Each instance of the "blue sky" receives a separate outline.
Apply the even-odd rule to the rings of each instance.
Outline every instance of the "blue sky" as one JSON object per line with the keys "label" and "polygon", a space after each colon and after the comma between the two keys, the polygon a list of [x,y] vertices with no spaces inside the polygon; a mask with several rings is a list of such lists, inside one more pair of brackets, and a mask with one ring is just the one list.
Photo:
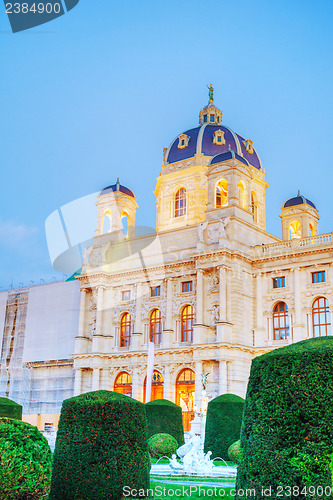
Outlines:
{"label": "blue sky", "polygon": [[223,123],[247,138],[252,138],[262,160],[270,186],[266,199],[267,231],[281,237],[280,208],[286,199],[296,194],[298,189],[316,204],[321,214],[320,233],[333,232],[333,216],[331,212],[332,170],[331,152],[332,122],[333,39],[332,35],[333,5],[330,1],[233,1],[217,0],[213,2],[190,0],[142,1],[80,0],[78,6],[65,15],[49,23],[25,32],[12,34],[4,8],[0,4],[0,135],[1,139],[0,256],[0,287],[16,286],[63,276],[51,268],[45,238],[44,223],[49,214],[66,203],[99,190],[115,181],[117,177],[135,192],[138,200],[137,224],[155,226],[155,202],[153,192],[162,161],[162,151],[176,135],[197,124],[199,111],[207,102],[207,84],[212,82],[215,88],[215,102],[223,110]]}

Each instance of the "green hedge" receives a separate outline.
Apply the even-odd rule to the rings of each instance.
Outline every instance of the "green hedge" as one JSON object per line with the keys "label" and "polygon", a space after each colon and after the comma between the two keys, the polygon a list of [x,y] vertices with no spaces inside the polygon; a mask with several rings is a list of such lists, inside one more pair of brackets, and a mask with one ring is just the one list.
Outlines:
{"label": "green hedge", "polygon": [[117,500],[121,498],[123,493],[123,486],[129,486],[136,489],[145,489],[149,487],[149,479],[150,461],[146,433],[146,424],[145,405],[127,396],[106,390],[102,390],[84,394],[63,401],[55,448],[50,500],[85,500],[89,499],[94,500]]}
{"label": "green hedge", "polygon": [[159,399],[146,403],[147,427],[147,437],[149,438],[155,434],[164,433],[169,434],[175,438],[179,446],[184,445],[184,435],[182,415],[182,410],[179,406],[165,399]]}
{"label": "green hedge", "polygon": [[236,463],[239,461],[240,447],[240,440],[237,440],[236,442],[231,445],[228,449],[228,456],[232,462]]}
{"label": "green hedge", "polygon": [[40,433],[36,427],[22,421],[9,418],[0,418],[0,500],[38,500],[46,497],[49,491],[50,487],[52,464],[52,454],[46,438]]}
{"label": "green hedge", "polygon": [[1,397],[0,398],[0,418],[3,417],[7,417],[19,420],[22,420],[22,406],[15,402],[7,398]]}
{"label": "green hedge", "polygon": [[236,441],[240,438],[240,434],[244,404],[244,400],[239,396],[232,394],[225,394],[215,398],[209,402],[207,412],[205,439],[205,444],[204,446],[205,452],[212,451],[212,457],[220,457],[225,460],[229,460],[228,453],[228,448]]}
{"label": "green hedge", "polygon": [[[252,364],[246,399],[241,438],[241,457],[238,469],[237,488],[256,488],[256,498],[264,498],[261,493],[262,488],[272,487],[272,498],[282,491],[278,498],[290,498],[286,489],[280,489],[289,486],[296,486],[291,498],[298,496],[297,491],[306,493],[305,487],[331,487],[330,458],[333,448],[333,337],[324,337],[311,339],[278,349],[254,359]],[[312,498],[329,499],[331,495],[320,494],[322,490]],[[297,498],[306,498],[303,494]]]}
{"label": "green hedge", "polygon": [[149,452],[152,457],[156,458],[160,458],[164,456],[171,458],[174,453],[175,455],[178,447],[178,444],[175,438],[169,434],[165,433],[161,433],[153,436],[149,438],[148,442]]}

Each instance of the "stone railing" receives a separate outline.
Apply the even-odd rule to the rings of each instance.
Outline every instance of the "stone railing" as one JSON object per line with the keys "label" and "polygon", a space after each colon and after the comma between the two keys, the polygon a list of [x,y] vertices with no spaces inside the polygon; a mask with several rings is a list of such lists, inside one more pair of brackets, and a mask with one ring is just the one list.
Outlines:
{"label": "stone railing", "polygon": [[297,239],[270,244],[257,246],[253,247],[254,257],[263,257],[281,254],[291,253],[295,251],[300,251],[305,248],[313,247],[328,246],[333,245],[333,233],[328,233],[326,234]]}

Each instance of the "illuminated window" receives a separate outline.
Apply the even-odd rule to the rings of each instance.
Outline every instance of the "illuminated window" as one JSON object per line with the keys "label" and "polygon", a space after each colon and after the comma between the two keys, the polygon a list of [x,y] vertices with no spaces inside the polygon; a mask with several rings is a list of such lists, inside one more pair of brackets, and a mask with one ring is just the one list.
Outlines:
{"label": "illuminated window", "polygon": [[313,336],[316,337],[331,335],[331,320],[328,300],[324,297],[320,297],[314,301],[312,309]]}
{"label": "illuminated window", "polygon": [[[152,378],[151,388],[151,392],[150,401],[153,401],[159,399],[163,399],[163,378],[160,372],[154,370]],[[146,375],[144,382],[144,402],[146,402],[146,393],[147,377]]]}
{"label": "illuminated window", "polygon": [[130,300],[130,290],[125,290],[127,291],[122,291],[122,301],[126,301]]}
{"label": "illuminated window", "polygon": [[220,180],[216,186],[216,208],[218,208],[229,205],[228,204],[228,182],[224,179]]}
{"label": "illuminated window", "polygon": [[287,304],[283,302],[279,302],[274,308],[273,313],[273,324],[274,340],[284,340],[289,338],[289,323],[288,308]]}
{"label": "illuminated window", "polygon": [[309,224],[309,236],[314,236],[315,234],[315,227],[313,223],[311,221]]}
{"label": "illuminated window", "polygon": [[158,309],[156,309],[152,311],[150,318],[150,342],[152,342],[155,344],[160,344],[161,340],[162,325],[161,316],[161,311]]}
{"label": "illuminated window", "polygon": [[177,192],[175,196],[175,205],[174,216],[177,217],[184,216],[186,213],[186,188],[182,188],[177,191]]}
{"label": "illuminated window", "polygon": [[191,281],[185,281],[187,282],[182,282],[182,292],[191,292],[193,288],[193,282]]}
{"label": "illuminated window", "polygon": [[114,384],[114,392],[120,393],[128,396],[132,396],[132,379],[130,375],[126,372],[121,372],[117,377]]}
{"label": "illuminated window", "polygon": [[284,277],[273,278],[273,288],[278,288],[285,287],[285,277],[283,276]]}
{"label": "illuminated window", "polygon": [[131,317],[129,313],[125,313],[122,317],[121,321],[120,334],[120,347],[127,347],[130,345],[131,329]]}
{"label": "illuminated window", "polygon": [[190,423],[194,417],[194,407],[195,385],[195,374],[192,370],[187,368],[182,370],[179,374],[176,381],[176,402],[182,409],[184,431],[190,431]]}
{"label": "illuminated window", "polygon": [[159,286],[154,286],[156,287],[151,287],[151,297],[161,296],[160,295],[161,287]]}
{"label": "illuminated window", "polygon": [[192,342],[193,340],[193,333],[194,315],[194,311],[192,305],[188,305],[183,308],[183,309],[181,317],[181,342]]}
{"label": "illuminated window", "polygon": [[245,185],[243,181],[239,181],[238,185],[239,205],[240,207],[245,209],[246,207],[246,190]]}
{"label": "illuminated window", "polygon": [[258,203],[256,195],[254,192],[251,192],[251,210],[253,215],[253,219],[256,224],[258,221]]}
{"label": "illuminated window", "polygon": [[325,271],[321,271],[317,272],[313,272],[312,275],[312,283],[319,283],[326,282],[326,275]]}
{"label": "illuminated window", "polygon": [[301,225],[299,221],[297,220],[293,220],[289,225],[289,236],[290,240],[294,239],[298,239],[301,238]]}

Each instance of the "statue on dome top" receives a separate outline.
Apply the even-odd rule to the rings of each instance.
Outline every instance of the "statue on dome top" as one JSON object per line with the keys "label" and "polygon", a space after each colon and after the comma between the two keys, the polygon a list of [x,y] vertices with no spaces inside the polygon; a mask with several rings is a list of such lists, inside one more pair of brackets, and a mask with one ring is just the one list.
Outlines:
{"label": "statue on dome top", "polygon": [[211,83],[208,87],[208,84],[207,87],[209,90],[209,100],[212,101],[214,100],[213,93],[214,93],[214,89]]}

